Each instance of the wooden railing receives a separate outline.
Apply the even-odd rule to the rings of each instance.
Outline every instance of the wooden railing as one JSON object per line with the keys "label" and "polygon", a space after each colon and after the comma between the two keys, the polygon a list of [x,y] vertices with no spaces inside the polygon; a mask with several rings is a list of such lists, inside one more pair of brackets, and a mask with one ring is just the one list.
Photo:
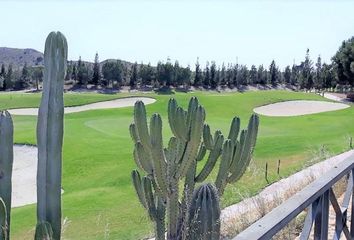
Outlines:
{"label": "wooden railing", "polygon": [[[333,239],[340,239],[342,232],[346,239],[354,239],[354,221],[348,221],[348,208],[351,203],[351,211],[350,216],[354,216],[354,201],[350,201],[353,197],[353,191],[354,181],[353,177],[354,169],[354,154],[344,160],[310,184],[302,190],[274,209],[269,213],[235,237],[233,240],[247,240],[270,239],[281,230],[300,213],[307,209],[307,214],[302,231],[300,236],[300,240],[309,239],[313,227],[313,235],[314,239],[319,240],[328,240],[329,213],[329,207],[331,203],[336,215],[335,230]],[[348,176],[348,182],[344,196],[343,201],[340,205],[332,189],[333,185],[345,176]]]}

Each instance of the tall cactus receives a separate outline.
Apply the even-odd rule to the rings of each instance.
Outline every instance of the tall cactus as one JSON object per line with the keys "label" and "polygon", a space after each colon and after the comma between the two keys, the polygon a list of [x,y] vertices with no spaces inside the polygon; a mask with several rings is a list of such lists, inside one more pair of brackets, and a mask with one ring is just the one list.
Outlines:
{"label": "tall cactus", "polygon": [[[132,171],[132,178],[138,197],[144,208],[146,208],[151,218],[156,224],[156,240],[165,239],[165,217],[167,217],[167,240],[180,240],[191,239],[193,229],[189,226],[194,226],[191,222],[195,217],[205,225],[198,229],[198,234],[213,222],[217,221],[213,218],[219,218],[219,203],[218,196],[223,194],[226,184],[235,182],[243,175],[250,161],[257,137],[259,120],[257,115],[252,115],[247,129],[240,131],[240,119],[235,117],[232,122],[228,137],[226,139],[218,129],[212,137],[210,128],[205,122],[205,111],[196,98],[194,97],[190,100],[187,112],[177,105],[176,100],[170,99],[168,107],[168,118],[170,127],[173,134],[169,141],[168,146],[164,149],[162,133],[162,122],[160,114],[153,114],[150,120],[150,127],[148,127],[145,106],[140,100],[135,104],[134,115],[134,122],[130,126],[131,136],[135,144],[134,159],[138,167],[148,175],[141,178],[137,170]],[[203,185],[195,190],[195,185],[204,181],[216,166],[220,166],[215,182],[215,187],[210,184]],[[204,234],[205,238],[197,239],[218,239],[218,228],[214,228],[213,234]],[[200,169],[197,164],[202,163],[208,151],[209,153],[206,161]],[[181,194],[180,183],[184,178],[184,187]],[[196,209],[203,210],[202,215],[196,214]],[[210,210],[214,214],[205,214]],[[216,164],[220,158],[220,163]]]}
{"label": "tall cactus", "polygon": [[10,115],[7,111],[0,111],[0,196],[3,200],[6,212],[6,229],[0,232],[0,239],[9,239],[10,229],[10,223],[11,203],[12,183],[11,181],[12,177],[13,155],[13,124],[12,119]]}
{"label": "tall cactus", "polygon": [[63,34],[59,32],[51,32],[46,39],[44,55],[44,71],[43,90],[41,102],[39,110],[37,126],[38,159],[37,182],[37,220],[39,224],[46,222],[50,224],[53,231],[53,239],[59,240],[61,233],[61,184],[62,162],[63,126],[64,107],[63,102],[63,93],[64,77],[66,72],[67,56],[67,41]]}

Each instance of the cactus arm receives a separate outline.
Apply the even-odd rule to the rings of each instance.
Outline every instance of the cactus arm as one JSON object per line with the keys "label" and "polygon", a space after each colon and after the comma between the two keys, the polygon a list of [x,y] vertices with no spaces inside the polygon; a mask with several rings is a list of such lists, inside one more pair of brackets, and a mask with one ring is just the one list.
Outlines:
{"label": "cactus arm", "polygon": [[150,158],[150,154],[147,152],[146,151],[140,141],[135,144],[134,155],[135,158],[134,158],[137,163],[138,166],[147,173],[150,174],[154,173],[153,172],[153,169],[152,162]]}
{"label": "cactus arm", "polygon": [[132,138],[132,139],[134,142],[135,143],[139,142],[140,140],[137,132],[136,127],[134,123],[133,123],[131,124],[130,124],[129,128],[130,134]]}
{"label": "cactus arm", "polygon": [[6,219],[7,224],[8,228],[6,230],[6,238],[3,239],[9,239],[9,235],[11,207],[12,182],[13,153],[13,124],[12,119],[10,115],[7,111],[0,111],[0,170],[1,168],[0,175],[1,175],[0,180],[0,196],[4,202],[7,214]]}
{"label": "cactus arm", "polygon": [[237,142],[235,141],[237,140],[240,129],[240,119],[238,117],[234,117],[232,121],[228,137],[229,140],[230,138],[233,142]]}
{"label": "cactus arm", "polygon": [[186,122],[186,118],[184,110],[180,107],[178,107],[176,113],[176,118],[174,122],[175,122],[176,136],[185,142],[189,139],[187,139],[188,135],[188,128]]}
{"label": "cactus arm", "polygon": [[135,190],[137,194],[138,198],[140,202],[143,206],[145,208],[147,208],[147,205],[145,200],[144,191],[142,184],[140,175],[138,171],[137,170],[133,170],[131,174],[132,179]]}
{"label": "cactus arm", "polygon": [[192,122],[195,116],[194,116],[196,111],[198,107],[198,99],[196,97],[192,97],[190,100],[188,107],[186,122],[187,126],[190,128],[191,128]]}
{"label": "cactus arm", "polygon": [[168,116],[169,124],[172,132],[176,137],[178,134],[178,133],[176,129],[176,115],[177,107],[178,107],[177,103],[175,99],[171,98],[169,101],[168,106]]}
{"label": "cactus arm", "polygon": [[204,158],[206,154],[206,148],[204,144],[202,144],[199,149],[196,160],[198,162],[204,159]]}
{"label": "cactus arm", "polygon": [[205,124],[203,128],[203,139],[205,146],[208,150],[212,150],[214,145],[213,138],[210,132],[210,128],[208,124]]}
{"label": "cactus arm", "polygon": [[151,180],[147,177],[143,177],[142,179],[142,183],[144,192],[145,200],[148,212],[151,220],[155,220],[156,218],[157,213],[156,212],[156,208],[154,200],[154,196],[152,190],[152,185]]}
{"label": "cactus arm", "polygon": [[231,174],[228,179],[228,182],[231,183],[239,180],[246,170],[250,162],[253,151],[256,143],[256,139],[258,134],[259,118],[257,115],[253,114],[250,119],[247,130],[241,131],[241,135],[240,139],[239,150],[241,152],[235,151],[239,154],[235,154],[233,161],[230,168]]}
{"label": "cactus arm", "polygon": [[136,129],[137,134],[144,148],[150,148],[150,139],[149,135],[147,122],[146,117],[146,111],[144,103],[142,101],[138,101],[135,103],[134,112],[134,121]]}
{"label": "cactus arm", "polygon": [[38,159],[37,182],[37,216],[38,222],[48,221],[52,227],[54,239],[60,239],[61,229],[61,183],[62,161],[63,125],[64,108],[63,101],[63,92],[64,78],[66,70],[67,58],[67,43],[65,37],[59,32],[51,32],[47,38],[45,46],[44,59],[45,66],[44,71],[44,75],[42,99],[39,110],[37,126]]}
{"label": "cactus arm", "polygon": [[163,148],[162,129],[162,122],[161,118],[159,114],[154,114],[151,119],[150,123],[151,139],[151,148],[153,167],[153,171],[155,180],[157,185],[162,192],[162,193],[167,194],[167,186],[168,188],[167,178],[166,174],[167,168],[164,152]]}
{"label": "cactus arm", "polygon": [[191,129],[190,140],[187,145],[186,150],[181,163],[180,166],[179,170],[177,174],[178,178],[183,177],[185,176],[189,168],[193,162],[194,161],[196,161],[196,156],[197,158],[198,151],[200,144],[202,133],[205,117],[205,113],[204,109],[200,106],[198,106],[195,112],[195,119],[191,120]]}
{"label": "cactus arm", "polygon": [[220,194],[222,194],[226,184],[226,181],[228,176],[229,170],[233,155],[234,147],[232,140],[228,139],[224,143],[223,147],[220,165],[217,177],[215,183],[215,185],[218,190]]}
{"label": "cactus arm", "polygon": [[195,180],[197,182],[201,182],[205,180],[209,175],[213,169],[217,161],[217,160],[221,154],[222,147],[224,139],[223,135],[219,134],[221,135],[217,135],[215,139],[215,145],[209,154],[207,161],[204,166],[200,173],[197,176]]}

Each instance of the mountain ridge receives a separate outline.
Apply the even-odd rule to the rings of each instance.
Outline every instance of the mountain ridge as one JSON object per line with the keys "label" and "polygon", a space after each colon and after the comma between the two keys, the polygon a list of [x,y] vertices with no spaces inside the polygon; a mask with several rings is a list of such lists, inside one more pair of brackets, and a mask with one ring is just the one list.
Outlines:
{"label": "mountain ridge", "polygon": [[[4,64],[5,66],[9,66],[11,63],[13,66],[13,68],[22,68],[26,63],[28,67],[34,66],[40,66],[44,64],[44,54],[41,52],[35,49],[29,48],[16,48],[4,47],[0,47],[0,65]],[[106,59],[102,61],[100,61],[100,65],[102,65],[106,62],[121,60],[123,64],[128,66],[129,67],[134,63],[131,63],[131,62],[119,59]],[[83,63],[91,65],[94,62],[88,61],[82,61]],[[68,62],[72,62],[76,64],[77,60],[68,60]]]}

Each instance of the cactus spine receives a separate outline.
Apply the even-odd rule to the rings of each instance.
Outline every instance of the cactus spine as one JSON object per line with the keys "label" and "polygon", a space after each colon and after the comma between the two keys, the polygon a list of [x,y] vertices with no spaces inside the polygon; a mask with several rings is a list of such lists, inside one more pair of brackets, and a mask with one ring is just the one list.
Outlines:
{"label": "cactus spine", "polygon": [[46,39],[44,55],[44,73],[43,90],[41,102],[39,110],[37,126],[38,159],[37,182],[37,219],[38,223],[48,222],[53,230],[53,239],[59,240],[61,232],[61,183],[62,161],[63,125],[64,108],[63,101],[63,92],[64,78],[66,70],[67,58],[67,43],[64,35],[59,32],[51,32]]}
{"label": "cactus spine", "polygon": [[12,179],[13,154],[13,124],[12,119],[10,115],[7,111],[0,111],[0,197],[2,198],[4,206],[0,207],[5,207],[6,215],[6,224],[2,222],[1,225],[2,227],[6,225],[6,229],[1,229],[3,230],[0,234],[0,239],[9,239],[11,203],[12,183],[11,179]]}
{"label": "cactus spine", "polygon": [[[213,138],[209,127],[205,122],[205,111],[196,98],[192,97],[187,111],[183,110],[174,99],[170,99],[168,107],[168,119],[173,136],[169,139],[168,147],[164,149],[162,134],[162,122],[160,114],[153,114],[150,120],[150,127],[148,127],[145,106],[140,100],[135,104],[134,115],[134,122],[130,126],[131,136],[135,144],[134,159],[138,167],[147,174],[141,178],[137,170],[132,171],[132,180],[140,202],[147,210],[150,217],[156,224],[156,240],[165,239],[165,217],[167,217],[167,240],[204,239],[219,240],[220,226],[220,213],[218,196],[223,194],[226,184],[236,182],[244,173],[250,161],[256,142],[259,120],[257,115],[252,115],[246,130],[242,130],[240,135],[240,119],[236,117],[232,120],[228,138],[224,138],[221,131],[216,131]],[[220,166],[214,186],[210,184],[204,184],[195,189],[196,183],[204,182],[216,166]],[[184,189],[180,191],[181,183],[184,179]],[[202,161],[207,153],[209,153],[206,162]],[[204,164],[203,168],[197,168],[198,163]],[[199,223],[193,222],[196,218]],[[198,174],[197,169],[202,169]],[[220,164],[216,164],[220,158]]]}

